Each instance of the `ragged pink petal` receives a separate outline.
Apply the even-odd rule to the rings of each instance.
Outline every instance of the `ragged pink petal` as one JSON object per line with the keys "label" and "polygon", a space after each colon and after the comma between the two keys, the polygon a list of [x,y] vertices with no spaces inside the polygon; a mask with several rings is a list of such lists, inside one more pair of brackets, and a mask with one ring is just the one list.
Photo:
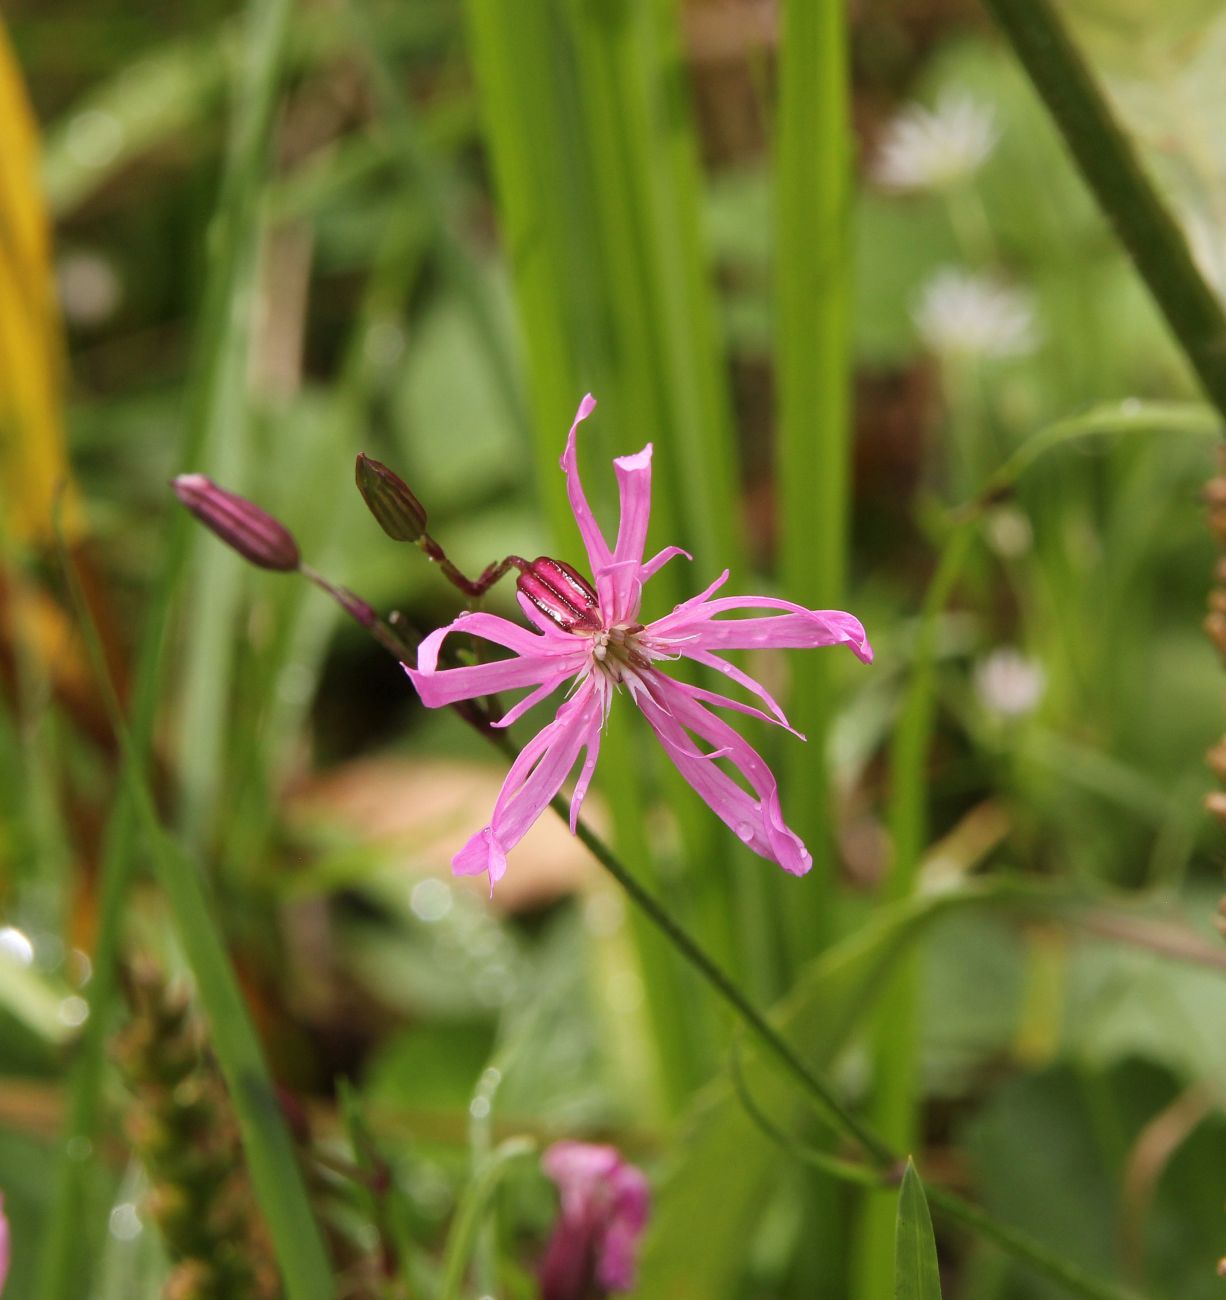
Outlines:
{"label": "ragged pink petal", "polygon": [[659,571],[668,561],[679,556],[683,556],[688,560],[692,561],[693,557],[688,551],[676,546],[667,546],[642,565],[640,576],[640,582],[645,583]]}
{"label": "ragged pink petal", "polygon": [[668,614],[649,626],[653,638],[673,636],[675,629],[685,630],[697,610],[701,608],[727,581],[730,575],[729,570],[725,569],[706,589],[678,605]]}
{"label": "ragged pink petal", "polygon": [[614,560],[619,563],[630,561],[641,569],[651,509],[651,478],[652,446],[649,442],[644,449],[635,455],[617,458],[613,462],[619,485],[620,513]]}
{"label": "ragged pink petal", "polygon": [[[403,665],[425,705],[433,708],[501,691],[551,682],[558,683],[574,675],[582,666],[584,651],[575,638],[554,630],[539,635],[492,614],[464,614],[451,623],[427,636],[418,649],[417,666]],[[514,657],[482,664],[446,669],[437,668],[440,649],[446,636],[459,632],[471,634],[513,651]]]}
{"label": "ragged pink petal", "polygon": [[576,436],[579,425],[595,410],[596,400],[589,394],[583,398],[569,432],[566,447],[560,462],[566,476],[568,499],[588,556],[590,569],[593,573],[610,562],[612,553],[596,521],[583,489],[578,467]]}
{"label": "ragged pink petal", "polygon": [[491,889],[505,871],[505,856],[520,840],[561,788],[583,749],[589,751],[584,770],[590,780],[589,766],[598,747],[602,710],[598,691],[589,677],[559,709],[557,715],[521,751],[509,771],[495,805],[490,824],[472,836],[452,861],[456,874],[489,873]]}
{"label": "ragged pink petal", "polygon": [[596,588],[599,596],[601,612],[606,626],[624,622],[633,622],[637,616],[642,595],[641,566],[636,561],[628,560],[621,562],[615,561],[595,573]]}
{"label": "ragged pink petal", "polygon": [[[873,653],[862,624],[850,614],[835,610],[809,610],[792,602],[768,597],[749,596],[745,597],[723,597],[688,603],[660,620],[649,629],[653,636],[676,639],[681,653],[688,653],[687,647],[705,650],[772,648],[807,648],[847,644],[862,662],[872,662]],[[719,619],[714,616],[724,612],[755,608],[786,610],[786,614],[756,618]]]}
{"label": "ragged pink petal", "polygon": [[[813,860],[801,840],[785,825],[779,801],[777,783],[765,761],[729,724],[704,708],[695,689],[658,673],[651,674],[650,690],[639,693],[636,702],[663,744],[668,755],[692,787],[747,846],[796,876],[807,873]],[[717,756],[729,760],[752,788],[756,798],[716,765]],[[714,747],[718,754],[704,753],[695,743],[690,733]]]}
{"label": "ragged pink petal", "polygon": [[701,692],[699,696],[708,702],[731,708],[783,727],[803,741],[806,737],[792,727],[782,709],[761,683],[720,656],[704,651],[690,651],[688,657],[695,661],[713,669],[758,697],[768,706],[769,714],[752,707],[710,692]]}

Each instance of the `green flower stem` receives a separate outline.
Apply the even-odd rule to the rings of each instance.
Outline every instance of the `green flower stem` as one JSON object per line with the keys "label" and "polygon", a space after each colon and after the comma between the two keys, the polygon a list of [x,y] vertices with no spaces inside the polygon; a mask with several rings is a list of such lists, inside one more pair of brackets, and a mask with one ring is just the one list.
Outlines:
{"label": "green flower stem", "polygon": [[1082,175],[1116,231],[1213,404],[1226,416],[1226,313],[1196,268],[1179,225],[1152,185],[1105,98],[1048,0],[984,0],[1059,128]]}
{"label": "green flower stem", "polygon": [[953,1193],[925,1181],[925,1188],[930,1205],[937,1212],[969,1229],[1015,1258],[1025,1262],[1038,1273],[1061,1285],[1071,1294],[1089,1300],[1139,1300],[1137,1294],[1129,1289],[1099,1278],[1023,1233],[997,1221],[994,1217]]}
{"label": "green flower stem", "polygon": [[[941,1214],[995,1244],[1008,1255],[1085,1300],[1140,1300],[1134,1293],[1114,1283],[1103,1281],[1023,1233],[997,1221],[994,1217],[951,1192],[926,1182],[929,1203]],[[900,1183],[907,1163],[900,1159],[888,1166],[875,1167],[836,1157],[800,1141],[777,1126],[762,1110],[750,1093],[734,1051],[731,1063],[732,1082],[742,1105],[752,1122],[789,1156],[835,1179],[870,1190],[893,1191]],[[894,1212],[892,1200],[884,1203]]]}
{"label": "green flower stem", "polygon": [[[580,819],[577,828],[577,837],[649,918],[673,946],[736,1013],[762,1044],[818,1105],[833,1127],[855,1141],[875,1162],[885,1165],[894,1163],[895,1157],[889,1146],[840,1102],[828,1084],[808,1068],[789,1044],[772,1028],[767,1020],[691,936],[619,860],[604,842]],[[553,801],[554,810],[565,820],[569,818],[568,803],[560,796]]]}

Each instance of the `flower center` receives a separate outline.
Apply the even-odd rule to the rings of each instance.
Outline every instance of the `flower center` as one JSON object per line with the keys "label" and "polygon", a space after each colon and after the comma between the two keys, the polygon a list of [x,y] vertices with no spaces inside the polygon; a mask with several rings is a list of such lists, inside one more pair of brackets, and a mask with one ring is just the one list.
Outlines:
{"label": "flower center", "polygon": [[620,682],[627,674],[632,676],[650,665],[650,657],[640,643],[640,634],[644,631],[643,624],[618,624],[592,633],[592,666],[614,683]]}

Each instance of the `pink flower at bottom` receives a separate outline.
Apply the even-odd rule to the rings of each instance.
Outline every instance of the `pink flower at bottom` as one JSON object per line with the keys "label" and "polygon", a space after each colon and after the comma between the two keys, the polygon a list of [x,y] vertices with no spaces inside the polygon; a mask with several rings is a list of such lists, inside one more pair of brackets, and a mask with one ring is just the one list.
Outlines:
{"label": "pink flower at bottom", "polygon": [[542,1167],[560,1190],[560,1212],[540,1269],[542,1300],[597,1300],[611,1292],[631,1290],[635,1284],[638,1242],[649,1216],[650,1194],[646,1178],[638,1168],[624,1161],[614,1147],[563,1140],[550,1146],[542,1158]]}
{"label": "pink flower at bottom", "polygon": [[0,1294],[4,1290],[10,1263],[10,1231],[8,1222],[3,1210],[3,1195],[0,1193]]}
{"label": "pink flower at bottom", "polygon": [[[650,624],[637,621],[644,584],[671,558],[689,554],[674,546],[643,560],[651,501],[651,446],[613,462],[620,489],[620,519],[615,544],[609,547],[586,500],[578,472],[575,434],[596,405],[590,394],[581,402],[561,460],[570,503],[588,555],[594,586],[568,565],[542,557],[523,568],[517,598],[534,631],[489,613],[467,613],[429,635],[419,647],[416,667],[404,665],[425,705],[439,707],[501,691],[533,687],[496,725],[507,726],[568,681],[573,688],[552,719],[525,747],[508,772],[489,825],[473,836],[452,860],[456,874],[489,874],[491,887],[505,872],[506,856],[551,801],[583,754],[583,762],[571,801],[572,834],[596,764],[601,731],[615,692],[624,687],[686,780],[747,846],[797,876],[807,872],[813,861],[802,840],[784,823],[775,779],[765,761],[730,724],[707,706],[717,705],[791,729],[781,709],[763,686],[723,657],[723,651],[770,647],[799,648],[847,644],[863,662],[873,655],[861,623],[847,612],[809,610],[788,601],[758,596],[716,596],[728,578],[727,570],[702,592]],[[670,677],[660,666],[683,657],[715,670],[759,699],[768,712]],[[512,651],[508,659],[441,670],[437,664],[444,639],[461,631]],[[781,611],[764,617],[722,618],[717,616],[746,609]],[[744,781],[743,785],[722,769],[716,760],[726,760]]]}

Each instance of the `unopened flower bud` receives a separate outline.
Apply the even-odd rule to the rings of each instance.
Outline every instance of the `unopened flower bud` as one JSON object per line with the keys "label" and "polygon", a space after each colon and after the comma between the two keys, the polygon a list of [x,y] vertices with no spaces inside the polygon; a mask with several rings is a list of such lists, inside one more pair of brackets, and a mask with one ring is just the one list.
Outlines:
{"label": "unopened flower bud", "polygon": [[424,534],[427,523],[426,511],[403,480],[386,466],[362,453],[358,455],[355,468],[356,484],[371,513],[387,535],[395,540],[415,542]]}
{"label": "unopened flower bud", "polygon": [[539,557],[522,569],[516,587],[536,608],[563,630],[573,632],[595,632],[601,628],[601,620],[596,593],[588,582],[571,566],[548,557]]}
{"label": "unopened flower bud", "polygon": [[280,522],[246,499],[219,487],[203,474],[180,475],[172,481],[172,487],[181,503],[220,539],[256,566],[276,571],[293,572],[299,567],[300,559],[298,547],[292,535]]}

